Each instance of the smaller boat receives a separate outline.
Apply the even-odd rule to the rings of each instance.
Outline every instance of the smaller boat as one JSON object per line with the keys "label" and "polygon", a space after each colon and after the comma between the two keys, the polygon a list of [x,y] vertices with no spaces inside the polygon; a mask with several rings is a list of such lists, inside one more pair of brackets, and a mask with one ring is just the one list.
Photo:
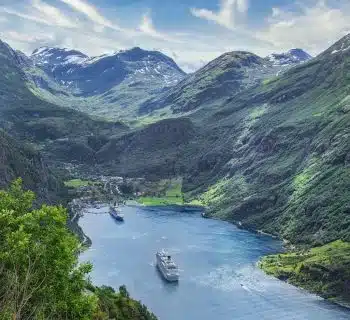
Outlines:
{"label": "smaller boat", "polygon": [[120,213],[119,209],[115,206],[110,206],[109,211],[109,212],[112,217],[118,221],[124,221],[124,215]]}

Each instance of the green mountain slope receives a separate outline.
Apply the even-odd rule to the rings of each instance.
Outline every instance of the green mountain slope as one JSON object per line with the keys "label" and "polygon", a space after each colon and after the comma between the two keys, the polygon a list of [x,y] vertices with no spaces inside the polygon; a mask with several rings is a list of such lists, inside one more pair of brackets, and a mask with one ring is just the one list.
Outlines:
{"label": "green mountain slope", "polygon": [[328,242],[339,239],[350,240],[348,204],[349,198],[348,188],[350,180],[348,167],[349,149],[349,111],[348,102],[350,50],[333,53],[340,46],[346,48],[347,36],[326,52],[309,62],[293,68],[279,76],[224,100],[221,95],[215,104],[204,106],[187,117],[163,121],[116,139],[101,150],[96,157],[102,166],[108,166],[113,170],[136,176],[142,174],[156,177],[183,176],[185,191],[189,200],[198,199],[210,208],[208,214],[214,216],[241,223],[248,227],[267,231],[296,242],[315,244]]}
{"label": "green mountain slope", "polygon": [[277,277],[283,280],[288,280],[289,282],[321,295],[336,302],[349,306],[350,296],[349,284],[350,276],[350,243],[338,240],[323,246],[306,250],[295,252],[264,257],[260,263],[260,267],[269,274]]}
{"label": "green mountain slope", "polygon": [[260,84],[262,80],[272,77],[288,67],[279,66],[275,65],[270,61],[248,52],[237,51],[226,53],[211,62],[193,74],[190,75],[177,85],[158,97],[148,100],[140,106],[140,113],[148,113],[154,110],[167,108],[171,108],[174,113],[182,113],[194,110],[201,106],[213,104],[214,106],[223,102],[225,98],[236,94],[247,88]]}
{"label": "green mountain slope", "polygon": [[[224,127],[230,131],[224,144],[215,143],[215,149],[219,151],[228,150],[230,157],[222,171],[221,185],[212,187],[217,189],[217,193],[214,197],[210,192],[203,195],[203,200],[214,206],[212,214],[234,220],[255,228],[262,228],[266,231],[280,235],[294,242],[323,243],[341,238],[350,240],[349,218],[347,204],[349,197],[347,190],[350,180],[349,172],[347,167],[349,128],[349,114],[347,110],[349,85],[348,66],[350,59],[350,51],[343,51],[339,56],[330,54],[339,44],[310,62],[293,68],[274,81],[243,93],[209,118],[204,118],[204,122],[217,122],[215,130]],[[348,42],[348,38],[343,38],[340,43]]]}
{"label": "green mountain slope", "polygon": [[30,148],[19,143],[10,137],[2,131],[0,131],[0,188],[7,186],[10,182],[19,177],[22,177],[24,188],[36,191],[40,202],[52,202],[56,199],[58,194],[63,190],[63,182],[53,174],[49,170],[39,153]]}

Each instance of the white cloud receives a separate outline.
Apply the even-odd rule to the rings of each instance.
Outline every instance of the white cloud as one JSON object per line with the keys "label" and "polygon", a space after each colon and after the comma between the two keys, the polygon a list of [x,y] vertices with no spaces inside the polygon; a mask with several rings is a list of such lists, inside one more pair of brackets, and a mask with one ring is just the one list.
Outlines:
{"label": "white cloud", "polygon": [[154,26],[150,11],[146,13],[142,16],[142,18],[141,23],[139,27],[139,31],[140,31],[144,34],[154,38],[166,41],[178,41],[174,39],[173,39],[168,35],[162,33],[156,30]]}
{"label": "white cloud", "polygon": [[350,31],[350,5],[346,4],[337,8],[333,8],[328,5],[326,1],[322,0],[311,6],[299,5],[296,11],[286,11],[280,8],[274,8],[271,15],[267,20],[268,24],[266,28],[257,32],[257,36],[262,40],[272,42],[277,50],[285,50],[294,47],[300,47],[304,49],[309,50],[312,54],[316,54],[325,49],[339,38]]}
{"label": "white cloud", "polygon": [[19,17],[19,18],[29,20],[37,23],[49,25],[53,25],[51,24],[53,23],[45,19],[41,18],[37,16],[26,13],[21,12],[7,8],[0,8],[0,12],[6,14]]}
{"label": "white cloud", "polygon": [[77,26],[77,24],[69,18],[62,13],[59,9],[44,2],[40,0],[33,0],[32,3],[32,7],[36,9],[42,16],[43,18],[46,17],[50,17],[50,21],[52,21],[55,25],[63,27],[72,28],[78,27]]}
{"label": "white cloud", "polygon": [[53,40],[53,36],[54,35],[45,33],[46,34],[38,34],[34,35],[29,33],[20,33],[16,31],[10,31],[12,30],[5,32],[1,33],[1,36],[8,38],[10,38],[14,41],[20,42],[31,43],[37,43],[37,42]]}
{"label": "white cloud", "polygon": [[[59,0],[62,2],[68,5],[74,9],[87,17],[92,21],[98,25],[116,30],[117,31],[125,31],[121,27],[113,23],[106,18],[101,14],[98,11],[95,7],[82,0]],[[97,30],[99,29],[95,27]]]}
{"label": "white cloud", "polygon": [[40,0],[33,0],[30,7],[28,8],[27,12],[23,12],[7,8],[4,7],[0,8],[0,12],[3,13],[19,17],[19,18],[46,25],[67,28],[76,28],[78,27],[77,23],[73,21],[65,15],[58,9]]}
{"label": "white cloud", "polygon": [[[90,4],[88,0],[23,0],[22,5],[9,1],[6,8],[0,6],[0,37],[15,48],[30,53],[36,48],[43,45],[73,48],[84,52],[92,56],[137,46],[150,50],[155,48],[175,58],[176,62],[188,71],[192,71],[227,51],[246,50],[265,56],[273,51],[279,52],[295,47],[301,47],[315,55],[334,42],[350,29],[350,3],[346,0],[335,0],[337,7],[328,5],[332,1],[300,0],[291,1],[284,7],[271,8],[271,15],[260,16],[256,27],[241,23],[248,10],[248,0],[221,0],[218,11],[205,9],[192,9],[193,15],[216,23],[225,28],[204,27],[201,23],[196,26],[186,29],[186,24],[170,31],[152,20],[151,12],[146,12],[137,24],[137,11],[133,12],[134,16],[126,21],[116,22]],[[134,29],[124,29],[124,22],[127,26],[135,20]],[[253,1],[248,13],[254,12]],[[193,23],[201,22],[193,17]],[[53,6],[59,3],[63,6]]]}
{"label": "white cloud", "polygon": [[236,25],[237,20],[241,15],[246,13],[248,9],[248,0],[221,0],[218,13],[210,10],[206,9],[191,8],[191,13],[196,17],[208,20],[220,25],[229,29],[234,29]]}

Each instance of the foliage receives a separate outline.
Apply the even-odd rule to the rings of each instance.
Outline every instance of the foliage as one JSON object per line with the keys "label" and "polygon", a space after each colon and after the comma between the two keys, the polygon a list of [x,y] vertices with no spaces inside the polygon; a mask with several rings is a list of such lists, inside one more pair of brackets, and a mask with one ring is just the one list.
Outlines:
{"label": "foliage", "polygon": [[350,302],[350,243],[339,240],[323,246],[310,249],[264,257],[259,264],[262,269],[269,274],[284,280],[288,280],[292,284],[298,285],[321,295],[327,298],[342,299]]}
{"label": "foliage", "polygon": [[0,244],[1,278],[0,309],[18,319],[91,319],[93,313],[97,307],[97,301],[96,297],[86,294],[84,290],[86,283],[86,276],[92,268],[89,264],[78,265],[77,255],[80,247],[79,243],[75,236],[69,232],[66,226],[67,213],[62,207],[52,207],[44,206],[33,211],[32,206],[34,196],[33,192],[22,192],[21,181],[18,180],[11,185],[9,192],[0,191],[0,223],[1,227]]}
{"label": "foliage", "polygon": [[146,306],[130,298],[129,294],[125,286],[121,286],[117,294],[114,289],[106,286],[102,286],[94,289],[94,294],[98,297],[99,303],[99,310],[95,317],[96,320],[106,320],[113,319],[132,320],[136,319],[145,320],[156,320],[155,316],[147,310]]}
{"label": "foliage", "polygon": [[184,204],[182,198],[170,197],[140,197],[138,200],[138,202],[146,206],[159,206],[178,205],[182,205]]}
{"label": "foliage", "polygon": [[155,320],[155,316],[148,312],[147,308],[130,298],[125,287],[121,287],[120,291],[117,295],[112,289],[106,287],[96,288],[89,283],[87,276],[93,267],[89,264],[78,264],[78,255],[82,247],[77,238],[67,228],[67,211],[61,207],[50,207],[45,205],[38,209],[33,209],[34,192],[22,190],[21,180],[15,180],[7,191],[0,191],[0,311],[0,320],[6,320],[15,319],[19,320],[30,319],[38,320],[55,319],[89,319],[104,320],[110,319],[131,320]]}

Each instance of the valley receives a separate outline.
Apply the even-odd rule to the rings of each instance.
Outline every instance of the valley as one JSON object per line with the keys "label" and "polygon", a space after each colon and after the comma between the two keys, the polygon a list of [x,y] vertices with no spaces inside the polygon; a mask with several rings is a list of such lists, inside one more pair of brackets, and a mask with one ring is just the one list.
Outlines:
{"label": "valley", "polygon": [[[350,202],[349,139],[350,38],[348,34],[314,59],[304,51],[295,49],[283,54],[276,54],[265,58],[243,51],[225,53],[194,73],[186,75],[172,59],[158,52],[137,48],[93,58],[75,50],[42,47],[28,57],[0,42],[0,122],[1,126],[0,185],[5,186],[16,177],[21,176],[25,187],[38,193],[40,203],[66,203],[77,194],[70,191],[88,186],[94,180],[119,176],[122,182],[133,181],[131,194],[145,205],[178,205],[189,204],[206,206],[206,217],[224,220],[250,230],[259,230],[285,240],[294,248],[291,253],[263,258],[261,265],[268,273],[306,288],[329,299],[349,301],[350,261],[348,250],[350,239]],[[139,180],[145,181],[136,188],[134,182]]]}

